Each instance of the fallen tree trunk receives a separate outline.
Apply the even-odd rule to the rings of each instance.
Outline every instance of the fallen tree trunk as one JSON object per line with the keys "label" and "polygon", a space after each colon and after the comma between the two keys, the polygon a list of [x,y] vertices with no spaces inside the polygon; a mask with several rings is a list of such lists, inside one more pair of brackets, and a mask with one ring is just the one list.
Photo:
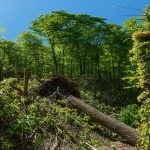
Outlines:
{"label": "fallen tree trunk", "polygon": [[71,95],[71,96],[68,97],[69,103],[71,103],[72,106],[83,111],[85,113],[89,115],[94,121],[107,128],[121,136],[123,138],[127,140],[130,144],[135,145],[138,143],[138,138],[139,134],[137,130],[121,122],[120,122],[114,118],[111,117],[106,115],[98,110],[87,104],[83,101],[82,100],[75,97]]}

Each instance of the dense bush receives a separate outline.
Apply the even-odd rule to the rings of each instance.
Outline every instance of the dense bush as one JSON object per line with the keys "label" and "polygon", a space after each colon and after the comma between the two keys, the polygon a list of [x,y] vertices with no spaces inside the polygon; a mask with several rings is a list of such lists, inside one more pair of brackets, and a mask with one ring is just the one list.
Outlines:
{"label": "dense bush", "polygon": [[139,76],[138,84],[142,89],[143,91],[138,98],[141,101],[142,105],[140,112],[140,122],[139,129],[140,133],[139,140],[139,147],[144,150],[149,150],[150,148],[150,39],[149,41],[150,37],[150,5],[148,5],[144,13],[144,20],[143,25],[145,26],[144,30],[139,30],[141,31],[136,32],[132,35],[133,43],[133,47],[131,51],[132,56],[131,59],[132,63],[137,66],[137,72],[136,76]]}
{"label": "dense bush", "polygon": [[[36,89],[38,82],[34,80],[28,84],[31,86],[29,87],[30,91],[28,97],[24,97],[23,95],[19,95],[18,92],[11,88],[10,83],[12,83],[16,86],[21,89],[24,87],[20,86],[22,85],[17,83],[16,79],[8,79],[0,83],[0,126],[1,124],[0,133],[0,145],[1,145],[0,149],[5,150],[11,150],[16,149],[14,150],[23,149],[41,149],[41,147],[46,145],[45,140],[46,142],[48,138],[52,141],[47,143],[52,144],[55,142],[55,138],[57,136],[57,141],[64,144],[69,149],[73,144],[67,145],[72,142],[78,146],[82,147],[82,141],[83,141],[89,138],[88,134],[92,126],[88,124],[89,117],[83,114],[79,113],[75,110],[69,108],[67,103],[65,100],[61,101],[57,101],[57,103],[53,103],[49,98],[42,98],[36,95]],[[50,138],[54,137],[53,139]]]}
{"label": "dense bush", "polygon": [[133,105],[128,105],[128,106],[122,109],[119,115],[119,119],[123,122],[135,128],[139,127],[138,126],[139,120],[139,106],[135,104],[131,104]]}

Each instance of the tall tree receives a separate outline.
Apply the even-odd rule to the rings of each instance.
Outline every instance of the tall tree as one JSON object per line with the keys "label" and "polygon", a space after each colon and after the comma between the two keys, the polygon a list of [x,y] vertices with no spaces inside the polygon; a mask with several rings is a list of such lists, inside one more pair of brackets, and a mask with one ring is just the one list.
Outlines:
{"label": "tall tree", "polygon": [[1,64],[1,74],[2,72],[7,74],[6,76],[14,72],[16,72],[16,68],[18,55],[18,48],[16,44],[16,43],[13,42],[8,40],[1,40],[0,42],[1,60],[0,58]]}
{"label": "tall tree", "polygon": [[41,67],[42,69],[41,63],[42,59],[41,61],[42,49],[42,44],[43,44],[41,39],[36,35],[30,32],[26,32],[28,31],[21,33],[17,38],[17,42],[21,50],[20,53],[21,57],[22,55],[23,63],[23,67],[25,68],[29,68],[31,73],[35,74],[39,76],[41,74],[40,71]]}
{"label": "tall tree", "polygon": [[141,134],[140,135],[140,147],[144,150],[149,150],[150,148],[150,7],[149,5],[145,12],[145,15],[144,13],[146,27],[145,30],[141,29],[144,31],[135,32],[133,35],[134,44],[133,46],[132,53],[133,57],[131,58],[132,62],[137,64],[137,73],[139,77],[139,81],[138,83],[140,87],[144,89],[143,93],[139,96],[139,99],[143,104],[141,108],[140,114],[141,116],[141,123],[139,129]]}
{"label": "tall tree", "polygon": [[[57,60],[56,55],[56,48],[60,47],[60,44],[62,48],[63,62],[63,68],[64,66],[64,57],[65,53],[63,53],[67,50],[69,55],[70,54],[79,61],[77,61],[80,69],[80,75],[82,75],[83,71],[84,69],[85,71],[85,66],[83,62],[85,63],[86,55],[88,51],[87,49],[87,45],[94,45],[94,39],[93,39],[96,34],[100,36],[96,31],[101,28],[104,24],[104,19],[102,18],[91,17],[91,16],[83,14],[76,15],[67,13],[63,11],[55,11],[57,12],[52,12],[52,14],[48,14],[40,16],[38,19],[33,22],[31,28],[42,35],[46,36],[48,40],[52,50],[53,66],[53,73],[58,72]],[[71,62],[72,64],[72,60],[71,58]]]}

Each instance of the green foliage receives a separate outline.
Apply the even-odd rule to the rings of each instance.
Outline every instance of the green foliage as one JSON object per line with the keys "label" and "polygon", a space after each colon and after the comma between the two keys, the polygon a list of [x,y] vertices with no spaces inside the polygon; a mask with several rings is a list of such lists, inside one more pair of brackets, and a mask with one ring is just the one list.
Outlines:
{"label": "green foliage", "polygon": [[[111,101],[116,101],[120,100],[118,103],[126,101],[127,97],[121,98],[123,91],[124,95],[128,95],[126,91],[124,93],[123,88],[123,83],[125,82],[120,79],[127,75],[127,69],[132,70],[131,65],[129,62],[129,49],[131,49],[132,42],[130,33],[119,25],[106,23],[104,18],[95,17],[85,14],[71,14],[64,11],[54,11],[54,12],[46,14],[40,16],[32,22],[30,28],[30,32],[26,31],[20,34],[15,42],[4,40],[0,43],[0,80],[6,77],[16,77],[18,78],[23,76],[23,71],[24,67],[28,67],[31,75],[35,75],[39,77],[44,77],[53,73],[53,74],[66,75],[77,80],[88,77],[92,82],[92,89],[93,93],[104,93],[102,97]],[[117,92],[117,97],[114,93]]]}
{"label": "green foliage", "polygon": [[138,105],[134,104],[130,105],[126,106],[128,107],[122,109],[119,115],[119,118],[120,120],[128,125],[133,126],[131,127],[137,128],[139,124],[140,117],[139,112],[140,107]]}
{"label": "green foliage", "polygon": [[138,81],[139,86],[144,90],[140,96],[138,98],[141,102],[142,100],[142,106],[140,112],[140,123],[141,121],[139,128],[140,132],[140,136],[139,138],[140,142],[140,146],[143,150],[147,150],[150,149],[150,136],[149,138],[150,132],[149,120],[150,112],[150,89],[150,39],[149,23],[150,21],[150,7],[147,7],[146,11],[145,12],[145,23],[147,26],[144,31],[134,33],[133,36],[134,45],[133,45],[131,61],[135,64],[136,63],[137,70],[137,74],[140,75],[140,79]]}
{"label": "green foliage", "polygon": [[28,149],[41,147],[44,143],[44,139],[50,138],[48,133],[60,136],[61,139],[62,135],[66,145],[71,141],[73,141],[81,147],[83,147],[82,143],[89,138],[89,133],[92,128],[92,125],[89,125],[89,120],[90,118],[86,115],[80,113],[79,114],[77,110],[71,109],[67,106],[68,104],[63,100],[61,100],[65,102],[52,103],[49,98],[41,98],[36,95],[35,90],[38,84],[38,82],[34,80],[28,85],[32,85],[32,89],[30,86],[30,92],[31,96],[25,97],[20,95],[10,87],[10,83],[22,88],[22,85],[18,83],[17,79],[13,79],[9,78],[11,79],[5,80],[0,83],[0,117],[1,127],[0,131],[1,147],[2,150],[16,149],[20,149],[20,147],[23,149]]}
{"label": "green foliage", "polygon": [[[35,131],[39,129],[40,126],[42,126],[43,122],[42,122],[45,117],[45,115],[40,115],[39,110],[36,104],[31,104],[27,106],[26,107],[25,102],[28,100],[24,97],[20,96],[14,91],[11,88],[9,84],[15,82],[15,80],[10,79],[8,80],[3,80],[5,81],[0,83],[1,98],[0,102],[1,106],[0,114],[1,122],[3,125],[1,129],[1,134],[2,132],[1,138],[4,139],[0,142],[2,142],[2,149],[7,149],[6,146],[6,142],[10,147],[10,145],[15,148],[16,147],[17,148],[22,145],[22,148],[27,146],[28,143],[33,142],[34,138],[32,135]],[[17,145],[15,140],[19,141]],[[39,132],[40,131],[37,131],[37,137]],[[31,139],[26,137],[30,137],[31,135]]]}
{"label": "green foliage", "polygon": [[[19,78],[23,76],[23,67],[28,67],[31,74],[40,77],[44,77],[52,73],[57,74],[66,75],[76,79],[80,82],[84,80],[83,87],[85,90],[83,93],[87,102],[99,110],[105,113],[117,117],[115,108],[105,104],[109,103],[113,106],[120,105],[118,106],[126,105],[134,101],[140,88],[144,88],[145,92],[139,97],[143,103],[141,114],[147,114],[149,108],[145,100],[149,97],[148,89],[149,85],[150,59],[150,41],[149,43],[150,35],[149,31],[134,33],[132,40],[131,35],[134,31],[148,29],[149,22],[145,25],[133,18],[126,21],[123,27],[113,24],[107,24],[104,18],[93,17],[86,14],[71,14],[64,11],[56,11],[54,12],[42,15],[33,21],[30,28],[34,32],[24,32],[20,34],[15,42],[4,40],[0,40],[0,80],[11,76]],[[4,123],[2,140],[3,149],[9,149],[16,146],[15,136],[19,142],[20,146],[26,147],[30,142],[32,147],[40,146],[44,138],[48,138],[47,131],[51,130],[60,135],[65,135],[66,143],[71,139],[78,139],[83,142],[88,136],[91,126],[88,125],[88,116],[81,114],[74,110],[68,108],[66,101],[57,101],[57,104],[52,103],[46,98],[42,98],[38,97],[36,92],[38,85],[36,79],[29,83],[30,96],[28,98],[20,95],[10,87],[9,83],[16,84],[17,87],[22,88],[22,82],[19,83],[15,80],[10,79],[0,83],[0,104],[1,109],[0,113],[2,123]],[[137,117],[135,113],[137,110],[135,104],[123,110],[120,115],[124,122],[134,127],[137,127]],[[144,136],[147,130],[144,130],[141,141],[144,141]],[[143,121],[141,116],[144,127],[148,127],[146,121]],[[149,11],[145,11],[145,16],[149,16]],[[129,55],[130,55],[133,67],[129,61]],[[134,43],[133,49],[128,53]],[[73,136],[70,135],[73,131]],[[146,18],[148,22],[149,17]],[[139,129],[142,131],[142,127]]]}
{"label": "green foliage", "polygon": [[92,93],[88,91],[81,90],[81,94],[84,99],[85,101],[86,99],[86,102],[90,104],[90,105],[94,107],[100,111],[108,115],[111,115],[113,117],[117,117],[118,116],[118,112],[119,112],[117,109],[117,108],[111,106],[103,102],[101,102],[97,99],[95,99]]}
{"label": "green foliage", "polygon": [[115,112],[111,106],[105,104],[105,103],[101,103],[97,105],[96,108],[104,113],[109,115],[113,115],[114,111]]}
{"label": "green foliage", "polygon": [[127,20],[126,20],[123,25],[123,26],[126,30],[132,34],[136,31],[141,30],[142,27],[143,29],[143,25],[141,19],[140,21],[136,18],[131,18]]}
{"label": "green foliage", "polygon": [[141,107],[139,114],[140,114],[140,119],[141,119],[140,121],[141,123],[139,127],[140,133],[140,139],[139,137],[140,142],[140,146],[145,150],[149,150],[150,146],[150,136],[149,138],[150,132],[150,100],[148,99],[144,101],[142,106]]}

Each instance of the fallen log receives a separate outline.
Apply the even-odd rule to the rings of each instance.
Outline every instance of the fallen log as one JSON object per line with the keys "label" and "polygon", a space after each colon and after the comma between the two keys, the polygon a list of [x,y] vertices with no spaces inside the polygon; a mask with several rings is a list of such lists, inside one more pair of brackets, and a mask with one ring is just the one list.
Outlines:
{"label": "fallen log", "polygon": [[[57,98],[57,95],[59,98],[57,99],[60,99],[60,93],[62,92],[63,94],[70,95],[68,98],[70,104],[74,107],[87,114],[96,122],[121,136],[123,138],[127,140],[130,144],[135,145],[139,142],[138,141],[139,132],[135,129],[117,120],[116,119],[106,115],[98,110],[87,104],[82,100],[78,98],[80,98],[80,93],[75,82],[72,81],[72,80],[65,77],[59,76],[53,76],[55,77],[51,77],[42,84],[39,88],[39,94],[42,96],[49,96],[54,94]],[[63,98],[62,94],[61,95]]]}
{"label": "fallen log", "polygon": [[139,132],[135,129],[117,120],[116,119],[106,115],[98,110],[87,104],[82,100],[75,97],[71,95],[71,96],[68,97],[69,102],[71,105],[72,106],[80,110],[89,115],[92,119],[93,120],[103,126],[107,128],[121,136],[123,138],[127,140],[130,144],[135,145],[139,142],[138,141]]}

